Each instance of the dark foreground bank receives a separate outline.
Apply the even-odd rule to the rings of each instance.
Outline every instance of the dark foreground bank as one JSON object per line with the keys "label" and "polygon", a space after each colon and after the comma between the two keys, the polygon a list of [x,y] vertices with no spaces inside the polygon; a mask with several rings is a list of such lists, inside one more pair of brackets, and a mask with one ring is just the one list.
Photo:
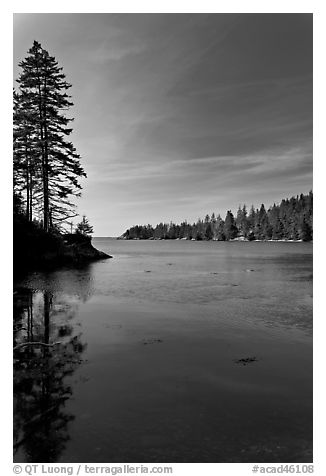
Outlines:
{"label": "dark foreground bank", "polygon": [[35,223],[29,222],[21,215],[14,215],[13,232],[13,258],[14,270],[15,274],[28,270],[50,268],[55,268],[59,266],[72,265],[82,265],[92,261],[111,258],[112,256],[96,249],[92,244],[90,236],[76,233],[72,234],[63,234],[55,230],[47,232],[45,231]]}

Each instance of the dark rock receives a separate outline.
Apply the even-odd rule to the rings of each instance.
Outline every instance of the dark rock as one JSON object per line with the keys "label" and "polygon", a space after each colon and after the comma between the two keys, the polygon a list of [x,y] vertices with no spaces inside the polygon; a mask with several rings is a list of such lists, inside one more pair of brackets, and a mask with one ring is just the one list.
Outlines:
{"label": "dark rock", "polygon": [[164,342],[160,339],[155,338],[153,339],[148,339],[143,341],[143,345],[153,344],[157,343],[161,343]]}
{"label": "dark rock", "polygon": [[243,358],[235,360],[234,361],[235,363],[245,365],[258,361],[258,359],[254,356],[252,357]]}

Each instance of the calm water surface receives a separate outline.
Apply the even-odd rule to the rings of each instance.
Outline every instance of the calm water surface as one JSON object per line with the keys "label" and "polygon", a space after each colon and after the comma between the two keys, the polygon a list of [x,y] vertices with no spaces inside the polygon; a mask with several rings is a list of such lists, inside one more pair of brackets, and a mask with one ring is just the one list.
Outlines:
{"label": "calm water surface", "polygon": [[92,241],[96,247],[113,255],[113,259],[93,263],[85,268],[33,273],[17,282],[14,303],[14,346],[29,341],[55,345],[19,346],[15,351],[14,388],[14,460],[19,462],[312,462],[312,245],[308,243],[238,243],[171,241],[121,241],[99,238]]}

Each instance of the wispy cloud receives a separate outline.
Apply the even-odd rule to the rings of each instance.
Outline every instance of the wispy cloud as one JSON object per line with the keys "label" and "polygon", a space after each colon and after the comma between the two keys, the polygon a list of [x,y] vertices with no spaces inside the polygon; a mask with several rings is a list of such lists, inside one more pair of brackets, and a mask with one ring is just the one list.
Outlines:
{"label": "wispy cloud", "polygon": [[95,50],[90,59],[95,62],[100,62],[104,63],[112,61],[119,61],[126,58],[130,56],[137,55],[143,53],[147,50],[147,46],[143,43],[139,43],[131,42],[125,45],[119,45],[119,42],[116,41],[117,45],[111,44],[111,41],[105,41]]}

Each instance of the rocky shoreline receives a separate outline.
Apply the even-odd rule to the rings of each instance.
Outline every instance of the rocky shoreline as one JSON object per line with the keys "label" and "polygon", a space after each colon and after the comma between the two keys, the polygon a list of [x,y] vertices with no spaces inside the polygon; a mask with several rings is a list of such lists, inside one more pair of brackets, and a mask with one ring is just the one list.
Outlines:
{"label": "rocky shoreline", "polygon": [[[284,239],[286,238],[278,239],[256,239],[250,240],[246,238],[240,237],[235,238],[227,240],[223,240],[211,239],[210,240],[190,238],[152,238],[154,237],[146,238],[128,238],[122,235],[116,238],[117,240],[134,241],[203,241],[226,242],[270,242],[299,243],[306,241],[301,239]],[[306,240],[308,242],[312,242],[312,240]]]}
{"label": "rocky shoreline", "polygon": [[56,232],[46,232],[32,224],[28,224],[24,221],[19,220],[14,223],[14,267],[14,274],[19,274],[23,272],[40,269],[52,269],[64,266],[81,266],[89,263],[93,261],[112,258],[113,257],[95,248],[92,244],[92,240],[90,236],[76,233],[72,234],[63,234]]}
{"label": "rocky shoreline", "polygon": [[112,256],[107,254],[104,252],[97,249],[92,245],[91,241],[91,237],[83,235],[75,234],[67,234],[63,236],[64,244],[63,255],[66,259],[71,260],[76,262],[81,261],[91,261],[95,260],[112,258]]}

